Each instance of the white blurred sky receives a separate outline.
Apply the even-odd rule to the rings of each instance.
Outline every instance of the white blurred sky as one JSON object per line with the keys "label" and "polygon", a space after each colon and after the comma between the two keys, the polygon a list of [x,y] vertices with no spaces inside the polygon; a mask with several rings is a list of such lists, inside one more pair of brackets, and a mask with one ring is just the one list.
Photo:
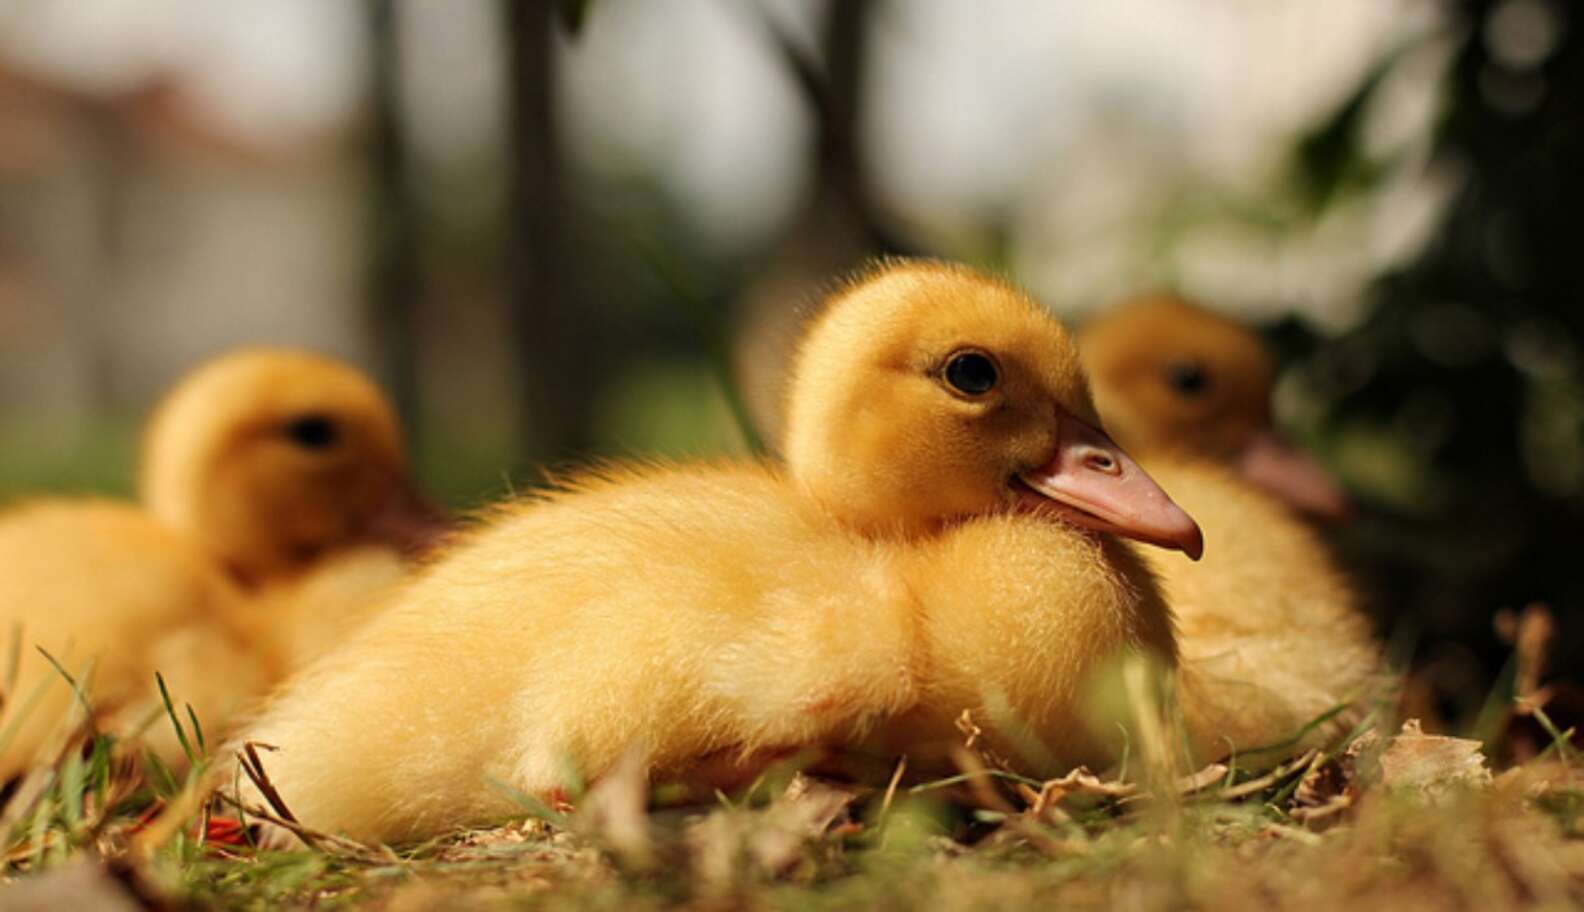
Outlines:
{"label": "white blurred sky", "polygon": [[[1335,102],[1385,49],[1425,29],[1437,7],[1426,0],[891,0],[875,30],[867,144],[881,193],[909,217],[947,232],[988,212],[1010,213],[1035,239],[1033,280],[1069,258],[1042,253],[1041,245],[1069,244],[1091,217],[1098,228],[1124,217],[1149,179],[1133,180],[1128,167],[1190,175],[1213,184],[1253,185],[1264,179],[1279,145]],[[583,167],[611,175],[651,168],[678,193],[701,230],[724,247],[745,248],[769,238],[800,198],[809,125],[805,109],[755,26],[751,3],[764,3],[795,33],[811,40],[820,3],[785,0],[595,0],[586,31],[562,47],[565,139]],[[94,90],[127,88],[157,72],[181,77],[212,120],[254,142],[283,145],[344,125],[366,97],[367,5],[342,0],[0,0],[0,54],[16,65]],[[409,106],[420,151],[431,157],[498,136],[502,84],[498,5],[484,0],[412,0],[406,5]],[[1087,209],[1048,217],[1068,199],[1082,199]],[[1079,168],[1111,169],[1091,181]],[[1127,148],[1095,141],[1109,132]]]}
{"label": "white blurred sky", "polygon": [[362,4],[317,0],[0,0],[0,47],[10,62],[90,91],[125,91],[158,74],[183,78],[206,113],[230,130],[266,142],[280,142],[330,129],[354,110],[364,96],[367,58]]}

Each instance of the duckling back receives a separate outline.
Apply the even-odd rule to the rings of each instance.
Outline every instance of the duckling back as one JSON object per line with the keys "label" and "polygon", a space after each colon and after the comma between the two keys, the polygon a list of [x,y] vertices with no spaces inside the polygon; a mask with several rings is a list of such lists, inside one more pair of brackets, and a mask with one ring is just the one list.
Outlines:
{"label": "duckling back", "polygon": [[333,553],[298,575],[263,587],[249,601],[250,626],[256,647],[273,657],[285,672],[303,668],[347,638],[383,606],[392,592],[412,574],[412,567],[397,551],[378,545],[364,545]]}
{"label": "duckling back", "polygon": [[171,726],[163,717],[153,673],[161,671],[177,701],[188,701],[214,734],[241,702],[261,689],[271,670],[248,649],[234,622],[241,609],[242,596],[220,570],[194,546],[155,523],[133,507],[106,501],[43,501],[12,507],[0,517],[0,625],[19,640],[17,674],[6,690],[0,717],[0,779],[22,772],[80,716],[71,686],[40,651],[46,652],[81,683],[101,724],[123,733],[150,721],[148,740],[165,761],[178,766],[182,757]]}
{"label": "duckling back", "polygon": [[[1284,505],[1224,470],[1202,462],[1149,461],[1149,470],[1200,523],[1206,538],[1205,558],[1197,565],[1157,550],[1145,553],[1176,616],[1182,660],[1180,700],[1193,745],[1204,758],[1282,743],[1324,713],[1365,696],[1379,675],[1379,650],[1352,585],[1310,526],[1294,518]],[[1306,743],[1319,743],[1340,733],[1358,718],[1350,709],[1311,733]]]}
{"label": "duckling back", "polygon": [[[1193,514],[1205,532],[1206,558],[1196,565],[1159,552],[1147,553],[1179,623],[1181,701],[1195,750],[1209,758],[1286,741],[1316,717],[1362,695],[1378,673],[1378,650],[1352,587],[1324,544],[1299,514],[1334,521],[1346,514],[1345,494],[1315,462],[1279,440],[1272,427],[1270,404],[1274,365],[1257,335],[1242,325],[1176,297],[1156,295],[1125,302],[1086,324],[1080,339],[1102,417],[1180,504]],[[1310,734],[1311,743],[1332,736],[1352,718],[1348,712]]]}
{"label": "duckling back", "polygon": [[267,770],[294,813],[311,825],[384,840],[426,835],[456,824],[489,822],[517,809],[492,781],[537,797],[603,773],[629,750],[651,771],[679,770],[703,754],[836,740],[911,702],[910,601],[883,549],[843,531],[787,494],[787,487],[765,466],[738,465],[627,471],[577,480],[547,500],[509,505],[427,570],[343,646],[297,677],[247,735],[281,748],[266,756]]}

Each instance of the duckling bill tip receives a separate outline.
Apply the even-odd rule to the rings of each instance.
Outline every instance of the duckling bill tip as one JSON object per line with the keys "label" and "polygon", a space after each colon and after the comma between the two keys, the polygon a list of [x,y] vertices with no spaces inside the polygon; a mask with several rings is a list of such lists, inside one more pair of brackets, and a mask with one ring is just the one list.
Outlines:
{"label": "duckling bill tip", "polygon": [[1102,431],[1067,415],[1058,419],[1059,434],[1056,452],[1045,465],[1019,475],[1030,496],[1040,498],[1068,521],[1083,528],[1122,536],[1157,546],[1181,551],[1195,561],[1203,554],[1203,534],[1197,523],[1169,497],[1156,481]]}

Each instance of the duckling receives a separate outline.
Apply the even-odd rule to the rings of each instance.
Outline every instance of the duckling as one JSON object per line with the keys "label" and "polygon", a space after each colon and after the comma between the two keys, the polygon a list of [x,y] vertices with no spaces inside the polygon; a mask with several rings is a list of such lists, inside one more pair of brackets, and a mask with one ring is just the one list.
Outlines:
{"label": "duckling", "polygon": [[[550,800],[570,781],[598,778],[629,753],[653,775],[683,774],[705,759],[816,745],[935,743],[986,673],[1056,757],[1087,758],[1096,748],[1065,707],[1094,668],[1127,649],[1173,656],[1170,619],[1142,564],[1111,536],[1124,535],[1199,553],[1198,527],[1100,431],[1076,353],[1061,327],[1020,291],[957,266],[889,263],[837,293],[802,345],[792,387],[787,467],[758,462],[607,467],[573,477],[547,493],[504,505],[432,564],[350,639],[289,683],[245,736],[279,748],[264,755],[266,773],[292,813],[306,825],[371,841],[407,840],[509,816],[520,807],[513,792]],[[1038,528],[1002,568],[990,560],[1022,525]]]}
{"label": "duckling", "polygon": [[[1238,324],[1174,297],[1156,296],[1125,303],[1088,324],[1078,337],[1102,418],[1159,481],[1199,521],[1210,544],[1208,558],[1194,565],[1157,552],[1146,555],[1177,618],[1180,652],[1179,699],[1192,745],[1204,759],[1281,743],[1326,712],[1365,695],[1379,670],[1379,651],[1348,578],[1309,525],[1286,508],[1295,507],[1305,516],[1338,519],[1346,512],[1346,497],[1318,464],[1276,440],[1268,411],[1274,367],[1256,336]],[[1346,712],[1309,734],[1308,744],[1334,737],[1354,716]]]}
{"label": "duckling", "polygon": [[0,516],[0,618],[17,664],[7,680],[0,715],[0,782],[46,759],[45,752],[79,719],[73,687],[49,660],[57,661],[89,698],[99,726],[126,732],[148,724],[146,741],[168,765],[181,766],[184,758],[173,728],[161,715],[154,673],[161,670],[176,701],[189,701],[201,720],[217,723],[259,692],[273,673],[251,648],[239,624],[245,598],[232,581],[194,544],[158,524],[131,504],[83,499],[24,502]]}
{"label": "duckling", "polygon": [[198,542],[247,587],[290,578],[342,548],[377,540],[413,551],[431,544],[440,529],[440,516],[410,484],[398,422],[381,392],[362,372],[333,359],[300,350],[262,347],[238,350],[214,359],[188,374],[159,404],[145,433],[140,484],[141,500],[152,517]]}
{"label": "duckling", "polygon": [[336,551],[295,577],[266,586],[252,593],[246,619],[253,640],[283,675],[306,666],[347,637],[382,605],[384,598],[408,578],[414,567],[414,558],[388,545],[371,543],[350,546]]}
{"label": "duckling", "polygon": [[248,618],[254,641],[279,669],[301,668],[352,630],[381,603],[380,595],[405,579],[411,560],[445,535],[446,519],[411,483],[395,411],[372,380],[348,364],[311,352],[289,348],[249,347],[218,356],[186,375],[156,407],[144,436],[140,491],[144,506],[155,518],[199,543],[254,596]]}
{"label": "duckling", "polygon": [[[146,433],[142,474],[144,508],[98,500],[39,501],[0,513],[0,615],[20,628],[23,640],[22,685],[47,684],[48,701],[33,713],[13,748],[2,748],[6,769],[15,770],[63,716],[69,689],[36,652],[35,645],[72,662],[93,661],[101,667],[90,693],[96,715],[146,705],[154,694],[152,669],[211,668],[215,676],[188,674],[189,696],[213,734],[223,731],[243,693],[255,695],[353,628],[378,602],[376,594],[406,574],[398,548],[422,541],[439,515],[415,494],[407,478],[395,418],[374,385],[354,369],[327,358],[293,350],[259,348],[230,353],[202,366],[177,385],[157,410]],[[13,693],[5,709],[15,715],[22,690]]]}
{"label": "duckling", "polygon": [[1345,519],[1349,510],[1347,497],[1328,472],[1303,453],[1280,439],[1273,429],[1269,404],[1276,370],[1260,339],[1243,325],[1172,295],[1147,295],[1119,304],[1085,323],[1078,338],[1093,385],[1094,398],[1110,432],[1131,452],[1225,465],[1307,516],[1330,523]]}
{"label": "duckling", "polygon": [[[1176,617],[1180,655],[1179,698],[1190,742],[1199,758],[1210,760],[1286,743],[1316,719],[1341,707],[1347,708],[1298,739],[1301,746],[1322,746],[1344,733],[1359,718],[1356,706],[1376,688],[1381,673],[1380,650],[1351,581],[1312,528],[1266,492],[1222,468],[1207,464],[1148,460],[1148,469],[1201,524],[1209,544],[1204,562],[1191,564],[1153,553],[1145,555]],[[1273,751],[1253,760],[1279,760],[1282,755]]]}

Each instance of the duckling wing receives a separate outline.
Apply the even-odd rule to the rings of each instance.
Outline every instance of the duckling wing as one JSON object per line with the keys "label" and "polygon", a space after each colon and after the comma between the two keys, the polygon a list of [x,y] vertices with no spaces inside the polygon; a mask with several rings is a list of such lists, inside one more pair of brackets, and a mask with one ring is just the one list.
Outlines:
{"label": "duckling wing", "polygon": [[576,483],[570,492],[508,508],[436,563],[344,645],[328,654],[287,687],[248,735],[280,748],[265,758],[269,775],[291,809],[308,825],[374,840],[413,838],[521,812],[501,787],[541,798],[600,775],[630,751],[650,770],[677,769],[704,755],[845,738],[912,699],[906,652],[913,617],[897,595],[886,553],[807,511],[767,469],[747,467],[653,470]]}
{"label": "duckling wing", "polygon": [[[1149,465],[1149,469],[1203,527],[1206,543],[1204,560],[1195,564],[1154,550],[1146,555],[1177,618],[1183,673],[1180,697],[1192,740],[1208,757],[1282,742],[1325,712],[1365,696],[1380,674],[1380,652],[1347,578],[1318,537],[1277,502],[1219,469],[1199,463]],[[1355,717],[1347,711],[1309,733],[1311,743],[1334,736]]]}

